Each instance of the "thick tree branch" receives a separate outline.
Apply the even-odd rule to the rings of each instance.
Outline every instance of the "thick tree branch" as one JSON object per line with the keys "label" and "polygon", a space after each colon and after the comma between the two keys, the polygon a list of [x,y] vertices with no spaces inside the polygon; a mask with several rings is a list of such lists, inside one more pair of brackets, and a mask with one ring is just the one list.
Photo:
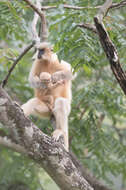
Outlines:
{"label": "thick tree branch", "polygon": [[9,129],[13,135],[13,139],[11,139],[15,141],[19,144],[17,145],[23,146],[25,150],[26,148],[27,153],[35,162],[39,163],[41,167],[43,167],[59,186],[62,190],[93,190],[93,189],[83,177],[72,161],[69,154],[65,151],[61,144],[57,142],[54,142],[52,138],[46,135],[32,123],[29,119],[24,116],[23,112],[19,106],[13,102],[11,100],[7,93],[5,92],[3,88],[0,87],[0,120],[3,125],[8,126]]}
{"label": "thick tree branch", "polygon": [[111,66],[111,68],[114,74],[122,89],[126,96],[126,75],[121,66],[118,55],[117,51],[114,45],[110,39],[109,34],[108,34],[106,29],[102,21],[102,20],[104,16],[107,12],[111,5],[112,1],[108,0],[107,0],[103,6],[100,9],[98,13],[94,18],[95,26],[96,26],[100,41],[102,46],[109,61]]}
{"label": "thick tree branch", "polygon": [[22,53],[16,58],[13,64],[9,70],[8,73],[5,78],[2,82],[2,84],[1,82],[2,87],[6,87],[5,86],[7,83],[8,79],[10,76],[13,70],[17,64],[28,51],[34,46],[35,42],[33,41],[30,45],[26,47]]}

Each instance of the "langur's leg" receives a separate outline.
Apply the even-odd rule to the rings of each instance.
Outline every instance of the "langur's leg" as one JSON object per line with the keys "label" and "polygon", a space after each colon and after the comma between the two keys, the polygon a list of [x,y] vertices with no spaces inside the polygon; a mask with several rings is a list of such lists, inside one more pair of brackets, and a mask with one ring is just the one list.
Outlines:
{"label": "langur's leg", "polygon": [[53,137],[56,141],[61,137],[59,136],[63,136],[64,138],[64,142],[65,148],[68,152],[69,147],[68,138],[68,118],[70,111],[70,105],[69,100],[68,100],[65,98],[60,97],[55,100],[53,112],[54,115],[56,120],[56,129],[53,133]]}
{"label": "langur's leg", "polygon": [[33,115],[39,115],[41,117],[48,117],[50,114],[50,112],[47,106],[41,101],[37,98],[33,98],[31,99],[20,107],[23,109],[24,113],[26,116]]}

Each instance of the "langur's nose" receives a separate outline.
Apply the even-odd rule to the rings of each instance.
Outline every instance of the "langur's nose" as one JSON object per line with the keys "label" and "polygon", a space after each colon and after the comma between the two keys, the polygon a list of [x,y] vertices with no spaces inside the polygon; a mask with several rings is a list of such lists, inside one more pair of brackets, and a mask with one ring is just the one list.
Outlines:
{"label": "langur's nose", "polygon": [[44,53],[44,50],[42,49],[43,50],[39,50],[38,55],[38,59],[42,59],[41,58]]}

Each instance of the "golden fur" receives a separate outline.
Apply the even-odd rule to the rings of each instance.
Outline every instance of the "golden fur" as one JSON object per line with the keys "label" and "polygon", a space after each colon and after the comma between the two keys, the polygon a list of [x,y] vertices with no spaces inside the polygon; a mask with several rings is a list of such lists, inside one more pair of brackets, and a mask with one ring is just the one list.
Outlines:
{"label": "golden fur", "polygon": [[53,133],[53,137],[55,141],[59,140],[60,136],[64,136],[64,145],[66,150],[68,151],[69,147],[68,138],[68,117],[70,113],[71,107],[71,84],[72,76],[69,64],[63,61],[60,63],[56,55],[52,51],[52,50],[51,46],[47,43],[43,43],[38,46],[37,45],[38,50],[38,54],[36,59],[32,66],[29,77],[29,81],[31,85],[34,89],[35,97],[34,97],[26,102],[26,103],[22,105],[22,109],[23,109],[25,115],[28,116],[31,114],[36,115],[38,115],[43,118],[44,117],[48,117],[53,113],[54,116],[56,121],[56,128],[54,132]]}
{"label": "golden fur", "polygon": [[[41,74],[44,72],[46,72],[50,74],[51,75],[56,72],[59,71],[68,71],[67,67],[62,64],[60,64],[58,59],[55,58],[53,61],[53,53],[50,48],[49,48],[47,44],[43,43],[45,44],[40,45],[39,48],[40,49],[45,49],[45,52],[41,60],[37,59],[34,64],[35,65],[34,67],[33,76],[37,76],[36,75],[42,80]],[[35,97],[36,97],[40,100],[44,102],[46,98],[46,103],[48,98],[50,96],[54,97],[53,98],[53,102],[52,99],[51,97],[51,103],[54,102],[56,98],[61,97],[63,97],[69,99],[71,102],[71,95],[70,90],[71,86],[70,81],[64,80],[64,82],[58,85],[57,86],[57,87],[47,90],[48,89],[39,88],[41,89],[37,88],[34,89],[35,93]],[[47,98],[44,97],[47,96]],[[47,77],[48,79],[48,76]]]}

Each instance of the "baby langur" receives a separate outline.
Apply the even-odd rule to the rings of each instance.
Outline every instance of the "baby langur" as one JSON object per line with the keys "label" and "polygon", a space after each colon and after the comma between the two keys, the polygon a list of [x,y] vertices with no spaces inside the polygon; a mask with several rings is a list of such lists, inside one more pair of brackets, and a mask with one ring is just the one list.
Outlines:
{"label": "baby langur", "polygon": [[52,49],[49,44],[44,42],[45,43],[41,43],[38,47],[38,52],[37,57],[35,61],[32,66],[29,76],[29,81],[31,85],[34,89],[35,95],[35,97],[31,99],[23,105],[22,104],[22,108],[26,116],[29,116],[30,114],[37,115],[43,118],[44,117],[48,118],[53,114],[55,118],[56,122],[56,128],[54,132],[53,133],[53,137],[55,141],[59,140],[60,136],[63,136],[65,149],[68,151],[69,150],[68,139],[68,118],[71,108],[71,101],[72,97],[71,90],[71,83],[72,77],[71,68],[69,64],[63,61],[60,63],[56,55],[52,51]]}
{"label": "baby langur", "polygon": [[[61,76],[63,75],[58,72],[54,73],[52,76],[48,73],[46,72],[42,72],[40,75],[40,79],[42,83],[43,93],[43,100],[45,104],[46,102],[46,104],[50,110],[51,111],[52,111],[54,104],[54,99],[52,95],[51,94],[51,90],[55,88],[59,85],[63,84],[65,81],[65,76],[63,77]],[[68,77],[67,75],[66,77]]]}

